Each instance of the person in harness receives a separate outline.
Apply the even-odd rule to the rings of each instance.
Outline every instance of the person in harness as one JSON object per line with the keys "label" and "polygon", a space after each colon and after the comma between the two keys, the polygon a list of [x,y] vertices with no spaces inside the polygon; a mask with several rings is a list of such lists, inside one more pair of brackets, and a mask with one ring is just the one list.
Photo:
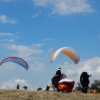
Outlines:
{"label": "person in harness", "polygon": [[54,87],[55,88],[56,88],[58,92],[60,91],[58,85],[59,80],[60,82],[61,76],[61,67],[58,67],[56,73],[52,79],[51,78],[51,82]]}
{"label": "person in harness", "polygon": [[86,72],[82,72],[80,76],[80,82],[82,86],[82,92],[87,93],[88,86],[90,82],[89,79],[89,77],[92,75]]}

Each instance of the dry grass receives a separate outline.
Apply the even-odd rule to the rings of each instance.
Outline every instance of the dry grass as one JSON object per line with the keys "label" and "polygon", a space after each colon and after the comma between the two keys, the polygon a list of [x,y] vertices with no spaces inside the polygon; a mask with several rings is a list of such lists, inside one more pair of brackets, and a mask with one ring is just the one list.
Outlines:
{"label": "dry grass", "polygon": [[88,93],[86,94],[82,93],[79,91],[77,91],[69,93],[64,93],[53,91],[36,91],[22,90],[0,90],[0,100],[100,100],[100,94],[92,94]]}

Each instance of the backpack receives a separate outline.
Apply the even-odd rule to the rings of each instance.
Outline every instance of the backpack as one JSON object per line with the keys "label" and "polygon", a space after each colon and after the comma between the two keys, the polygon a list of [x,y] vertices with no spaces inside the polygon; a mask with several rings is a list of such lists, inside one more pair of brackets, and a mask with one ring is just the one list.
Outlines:
{"label": "backpack", "polygon": [[89,84],[89,77],[87,72],[82,72],[82,74],[80,76],[80,83],[83,84]]}

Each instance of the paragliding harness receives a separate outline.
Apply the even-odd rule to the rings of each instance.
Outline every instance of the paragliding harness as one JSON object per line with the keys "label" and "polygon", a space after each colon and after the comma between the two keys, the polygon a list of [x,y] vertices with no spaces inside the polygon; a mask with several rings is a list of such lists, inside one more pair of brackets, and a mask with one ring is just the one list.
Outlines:
{"label": "paragliding harness", "polygon": [[89,77],[87,73],[88,72],[82,72],[81,76],[80,77],[80,81],[81,85],[89,84],[89,78],[88,80]]}

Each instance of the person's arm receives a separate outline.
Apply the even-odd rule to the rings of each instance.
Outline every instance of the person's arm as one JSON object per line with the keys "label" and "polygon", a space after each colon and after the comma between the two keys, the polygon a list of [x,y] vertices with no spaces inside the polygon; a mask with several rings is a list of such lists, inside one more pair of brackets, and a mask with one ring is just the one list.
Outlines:
{"label": "person's arm", "polygon": [[58,70],[55,75],[55,76],[59,76],[60,75]]}
{"label": "person's arm", "polygon": [[82,75],[80,77],[80,82],[83,80]]}
{"label": "person's arm", "polygon": [[58,75],[54,74],[56,75],[54,76],[60,76]]}

